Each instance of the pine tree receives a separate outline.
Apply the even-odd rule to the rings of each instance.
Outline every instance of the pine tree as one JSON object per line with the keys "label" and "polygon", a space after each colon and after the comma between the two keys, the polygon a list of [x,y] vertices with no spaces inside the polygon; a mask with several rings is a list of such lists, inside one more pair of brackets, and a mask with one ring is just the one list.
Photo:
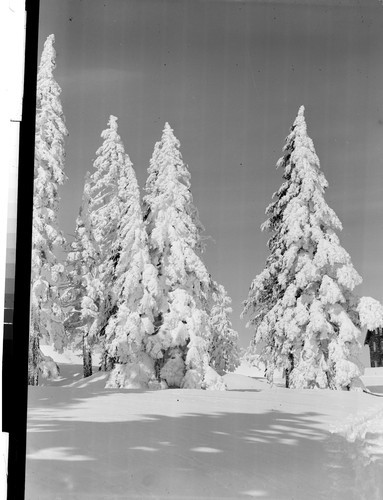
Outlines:
{"label": "pine tree", "polygon": [[96,320],[98,308],[97,309],[98,298],[96,278],[99,264],[99,248],[93,237],[89,217],[89,173],[86,174],[84,191],[79,215],[76,220],[75,239],[71,245],[71,250],[68,254],[66,263],[68,283],[63,298],[68,310],[65,322],[65,327],[71,340],[72,347],[76,349],[81,347],[83,352],[83,365],[84,377],[92,376],[92,346],[96,338],[89,335],[91,325]]}
{"label": "pine tree", "polygon": [[336,233],[343,228],[334,211],[325,203],[324,194],[328,184],[320,167],[312,140],[308,137],[303,107],[301,107],[285,144],[283,157],[277,163],[277,168],[283,168],[285,181],[274,195],[274,200],[266,210],[268,218],[261,228],[272,234],[268,243],[270,254],[264,271],[253,280],[243,313],[251,315],[249,323],[255,327],[255,335],[250,350],[259,345],[263,345],[262,358],[267,367],[268,378],[272,380],[274,369],[282,369],[286,371],[287,386],[299,388],[328,387],[334,389],[350,387],[360,376],[360,363],[358,359],[360,344],[360,324],[358,310],[358,299],[354,293],[354,287],[362,281],[353,266],[349,255],[343,248]]}
{"label": "pine tree", "polygon": [[209,319],[206,310],[211,278],[200,257],[203,228],[199,220],[190,189],[190,174],[182,159],[179,149],[180,145],[168,123],[166,123],[161,140],[156,144],[150,164],[144,200],[144,211],[148,234],[151,260],[158,270],[160,295],[162,299],[155,318],[155,331],[148,339],[146,347],[147,351],[156,361],[155,366],[158,379],[165,380],[169,387],[201,387],[209,362],[208,348],[210,339]]}
{"label": "pine tree", "polygon": [[[131,168],[130,160],[125,153],[124,146],[118,133],[117,118],[111,115],[108,124],[108,128],[102,132],[103,143],[96,153],[96,159],[94,163],[95,172],[89,176],[85,185],[84,192],[87,199],[87,212],[88,226],[85,233],[92,248],[94,261],[85,276],[85,294],[82,300],[82,316],[86,323],[88,330],[85,336],[89,342],[105,344],[105,331],[109,321],[116,311],[118,295],[115,290],[115,270],[120,256],[120,243],[118,239],[118,232],[121,216],[127,203],[127,192],[121,189],[120,179],[127,175],[126,171]],[[102,358],[102,366],[103,370],[112,368],[113,360],[104,346],[104,352]]]}
{"label": "pine tree", "polygon": [[61,89],[54,77],[55,62],[54,35],[50,35],[45,42],[38,71],[37,84],[37,96],[35,150],[35,167],[33,214],[32,269],[31,274],[31,320],[29,346],[29,385],[38,385],[39,370],[43,369],[44,357],[40,350],[40,338],[48,338],[59,351],[65,343],[65,332],[63,328],[63,312],[60,304],[59,283],[64,268],[55,255],[55,249],[66,242],[59,228],[57,216],[59,204],[58,188],[67,180],[63,171],[65,159],[64,138],[68,135],[60,99]]}
{"label": "pine tree", "polygon": [[[106,347],[110,356],[120,364],[133,364],[140,361],[144,352],[148,336],[154,333],[154,323],[157,306],[157,298],[159,291],[156,268],[150,262],[148,246],[148,239],[142,213],[139,188],[133,167],[128,156],[119,181],[120,198],[127,201],[121,208],[120,222],[118,226],[116,244],[118,248],[118,257],[114,273],[114,294],[117,298],[116,312],[109,320],[106,330]],[[122,385],[118,378],[113,375],[109,387]]]}
{"label": "pine tree", "polygon": [[231,300],[223,286],[213,282],[213,305],[210,312],[210,320],[211,338],[209,347],[210,365],[220,376],[227,372],[232,372],[240,365],[240,359],[238,343],[238,333],[233,328],[229,318],[232,311],[231,304]]}

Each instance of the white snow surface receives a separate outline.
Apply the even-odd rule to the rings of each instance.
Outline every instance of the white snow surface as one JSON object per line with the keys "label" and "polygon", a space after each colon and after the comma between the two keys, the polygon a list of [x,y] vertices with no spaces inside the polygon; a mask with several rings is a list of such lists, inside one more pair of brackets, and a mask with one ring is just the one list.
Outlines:
{"label": "white snow surface", "polygon": [[[57,355],[49,346],[42,346],[44,354],[52,357],[60,366],[60,379],[43,382],[47,385],[29,388],[27,451],[26,500],[92,499],[222,499],[259,498],[280,500],[334,499],[377,500],[383,498],[383,398],[357,392],[322,390],[285,389],[281,380],[271,387],[263,377],[263,371],[243,363],[235,373],[223,375],[228,391],[174,389],[152,390],[104,389],[109,374],[95,370],[94,375],[86,379],[81,378],[81,357],[67,353]],[[383,369],[366,369],[363,381],[371,391],[383,394]]]}

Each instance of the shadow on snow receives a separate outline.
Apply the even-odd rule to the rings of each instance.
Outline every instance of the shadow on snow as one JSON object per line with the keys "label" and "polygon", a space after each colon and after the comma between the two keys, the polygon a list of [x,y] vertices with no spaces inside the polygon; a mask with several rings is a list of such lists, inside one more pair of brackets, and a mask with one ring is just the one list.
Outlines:
{"label": "shadow on snow", "polygon": [[[94,409],[84,418],[76,410],[90,397],[97,397],[101,394],[68,388],[49,391],[45,388],[44,397],[37,394],[29,410],[26,493],[26,499],[127,499],[131,498],[216,499],[230,498],[307,499],[378,499],[383,477],[374,467],[369,474],[356,446],[347,442],[343,437],[330,434],[320,428],[320,414],[315,412],[293,413],[271,410],[260,413],[230,412],[193,412],[170,415],[155,413],[141,413],[136,399],[143,392],[149,397],[148,391],[133,391],[109,390],[102,393],[102,405],[114,405],[117,421],[101,421]],[[135,405],[126,420],[118,414],[118,402],[122,396],[128,404]],[[43,407],[56,392],[62,393],[58,401],[52,402],[52,408]],[[60,408],[70,412],[61,417]]]}

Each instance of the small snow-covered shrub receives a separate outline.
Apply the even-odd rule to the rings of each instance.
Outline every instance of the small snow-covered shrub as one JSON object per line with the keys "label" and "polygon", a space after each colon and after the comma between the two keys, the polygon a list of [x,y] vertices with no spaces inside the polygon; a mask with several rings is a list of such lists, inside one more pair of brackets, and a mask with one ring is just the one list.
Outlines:
{"label": "small snow-covered shrub", "polygon": [[373,330],[379,327],[383,327],[383,307],[381,303],[374,299],[370,297],[362,297],[359,301],[358,307],[358,311],[362,327],[363,327],[369,330]]}
{"label": "small snow-covered shrub", "polygon": [[140,355],[135,362],[123,364],[116,364],[111,373],[105,387],[110,388],[141,389],[145,389],[149,387],[149,383],[155,379],[154,362],[146,353],[140,353]]}
{"label": "small snow-covered shrub", "polygon": [[336,375],[334,378],[334,382],[338,389],[348,390],[352,386],[354,389],[359,383],[359,378],[361,371],[357,364],[347,360],[342,359],[336,362]]}
{"label": "small snow-covered shrub", "polygon": [[49,380],[55,380],[55,379],[59,378],[60,374],[59,366],[57,364],[50,356],[44,356],[39,363],[38,367],[42,377],[45,378]]}
{"label": "small snow-covered shrub", "polygon": [[186,372],[181,385],[181,388],[188,389],[201,389],[202,383],[202,378],[200,372],[194,369],[191,369]]}
{"label": "small snow-covered shrub", "polygon": [[181,387],[182,381],[184,377],[185,373],[185,364],[182,358],[182,351],[179,349],[175,349],[171,354],[169,358],[165,363],[160,372],[161,378],[166,381],[167,385],[170,387]]}
{"label": "small snow-covered shrub", "polygon": [[204,380],[201,387],[202,389],[211,390],[216,390],[223,391],[227,389],[226,385],[223,379],[213,368],[209,367],[208,367],[205,374]]}

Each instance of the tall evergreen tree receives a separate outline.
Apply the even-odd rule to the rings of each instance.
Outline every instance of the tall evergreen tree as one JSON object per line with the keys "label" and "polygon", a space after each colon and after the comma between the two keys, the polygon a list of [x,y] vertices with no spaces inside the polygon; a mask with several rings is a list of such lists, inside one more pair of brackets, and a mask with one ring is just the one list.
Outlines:
{"label": "tall evergreen tree", "polygon": [[[116,276],[115,272],[120,253],[120,243],[118,239],[118,230],[121,217],[128,202],[126,190],[121,189],[121,180],[128,175],[127,171],[131,168],[131,163],[125,152],[124,146],[118,133],[117,118],[111,115],[108,124],[108,128],[102,132],[103,143],[96,153],[94,164],[95,171],[88,177],[84,190],[87,201],[87,221],[88,226],[84,234],[97,252],[93,255],[95,260],[85,276],[85,294],[82,300],[82,316],[86,323],[88,330],[86,337],[93,342],[105,343],[105,330],[110,318],[116,313],[117,297],[115,286]],[[110,369],[110,357],[104,347],[102,369]]]}
{"label": "tall evergreen tree", "polygon": [[[157,299],[159,291],[156,269],[150,261],[148,246],[148,239],[142,213],[139,188],[133,167],[127,156],[124,170],[119,179],[119,191],[126,204],[121,206],[120,220],[117,231],[118,258],[114,272],[114,294],[117,298],[116,312],[109,320],[106,330],[106,345],[109,355],[120,364],[134,364],[145,351],[145,346],[149,335],[153,334],[155,328],[154,324],[157,308]],[[115,380],[119,387],[122,382]]]}
{"label": "tall evergreen tree", "polygon": [[210,365],[220,376],[227,372],[232,372],[240,365],[240,359],[238,343],[238,333],[232,327],[230,319],[230,315],[232,311],[231,304],[231,299],[228,295],[224,287],[213,281],[213,305],[210,312],[210,321],[211,337],[209,347]]}
{"label": "tall evergreen tree", "polygon": [[209,319],[206,310],[206,303],[209,294],[210,276],[200,257],[202,246],[201,235],[203,228],[199,220],[190,189],[190,174],[182,159],[179,149],[180,145],[168,123],[166,122],[161,140],[156,144],[148,172],[144,202],[144,211],[149,239],[149,246],[152,263],[156,266],[159,278],[160,296],[162,301],[155,319],[156,330],[148,339],[146,347],[148,352],[156,361],[156,370],[158,378],[165,381],[170,387],[201,387],[209,362],[208,348],[210,339]]}
{"label": "tall evergreen tree", "polygon": [[57,349],[61,349],[65,341],[65,333],[63,327],[63,313],[60,302],[58,285],[64,269],[55,254],[56,248],[64,245],[64,238],[58,224],[59,195],[58,190],[67,178],[63,171],[65,162],[64,139],[68,134],[60,98],[61,89],[54,77],[55,62],[54,35],[50,35],[45,42],[38,71],[37,82],[36,121],[34,180],[33,225],[31,286],[31,303],[29,349],[29,385],[37,385],[39,374],[44,358],[40,350],[40,338],[47,337]]}
{"label": "tall evergreen tree", "polygon": [[98,281],[98,268],[100,264],[99,253],[99,248],[93,237],[89,216],[89,173],[87,173],[85,181],[84,191],[79,215],[76,221],[75,238],[71,245],[71,249],[67,256],[66,265],[67,284],[65,293],[63,295],[63,301],[67,308],[67,316],[64,325],[71,341],[72,347],[77,348],[81,347],[83,352],[83,363],[84,377],[92,376],[92,346],[96,339],[94,335],[90,335],[90,329],[97,317],[100,285]]}
{"label": "tall evergreen tree", "polygon": [[308,135],[302,106],[286,140],[283,157],[277,162],[277,167],[282,168],[285,181],[274,195],[274,200],[266,210],[268,218],[261,229],[271,232],[271,237],[268,244],[270,251],[265,270],[253,280],[243,313],[251,315],[249,323],[256,327],[251,349],[259,345],[263,345],[262,360],[266,363],[269,380],[275,369],[284,369],[287,374],[287,385],[299,388],[326,387],[337,389],[353,386],[360,374],[360,363],[358,359],[360,344],[360,324],[357,306],[359,300],[354,294],[354,289],[362,280],[353,267],[349,254],[343,248],[336,233],[343,228],[334,211],[325,203],[324,194],[328,184],[320,167],[313,143]]}

